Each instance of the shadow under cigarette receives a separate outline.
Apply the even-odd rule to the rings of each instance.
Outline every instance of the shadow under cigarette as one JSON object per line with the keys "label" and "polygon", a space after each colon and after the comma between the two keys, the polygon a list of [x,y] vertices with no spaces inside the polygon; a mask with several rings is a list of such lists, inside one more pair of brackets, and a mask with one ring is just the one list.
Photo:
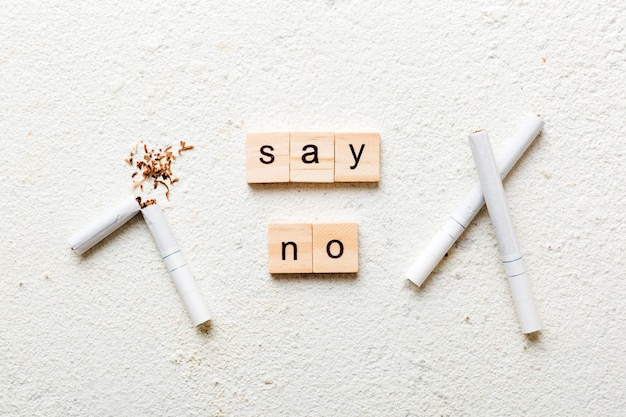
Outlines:
{"label": "shadow under cigarette", "polygon": [[529,345],[536,345],[540,343],[541,342],[542,334],[541,330],[539,330],[532,333],[526,334],[524,336]]}
{"label": "shadow under cigarette", "polygon": [[197,334],[204,335],[209,335],[211,332],[212,326],[212,322],[213,321],[209,320],[205,322],[200,324],[201,325],[196,326],[196,330]]}

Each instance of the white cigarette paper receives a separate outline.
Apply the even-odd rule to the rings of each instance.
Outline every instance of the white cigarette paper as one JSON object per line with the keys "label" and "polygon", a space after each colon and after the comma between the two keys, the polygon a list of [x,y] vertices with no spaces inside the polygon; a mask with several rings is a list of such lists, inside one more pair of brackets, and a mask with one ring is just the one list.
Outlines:
{"label": "white cigarette paper", "polygon": [[[449,217],[448,221],[437,233],[426,246],[419,257],[410,267],[405,274],[407,278],[417,286],[421,286],[444,256],[463,232],[485,203],[480,183],[476,183],[459,206]],[[497,158],[497,167],[499,167],[499,178],[504,178],[537,136],[545,123],[538,115],[530,114],[525,119],[519,128],[502,149]]]}
{"label": "white cigarette paper", "polygon": [[119,202],[116,206],[112,207],[75,234],[70,237],[68,241],[72,250],[77,254],[81,255],[127,222],[139,212],[140,208],[139,204],[133,195]]}
{"label": "white cigarette paper", "polygon": [[195,326],[199,325],[211,319],[211,314],[198,289],[189,267],[184,258],[183,254],[174,237],[163,215],[161,208],[157,204],[153,204],[141,209],[142,214],[164,261],[168,271],[191,317],[192,321]]}
{"label": "white cigarette paper", "polygon": [[484,197],[493,226],[500,251],[501,258],[510,286],[516,311],[523,333],[531,333],[539,330],[541,326],[519,248],[512,225],[500,176],[486,131],[480,131],[469,135],[469,140]]}

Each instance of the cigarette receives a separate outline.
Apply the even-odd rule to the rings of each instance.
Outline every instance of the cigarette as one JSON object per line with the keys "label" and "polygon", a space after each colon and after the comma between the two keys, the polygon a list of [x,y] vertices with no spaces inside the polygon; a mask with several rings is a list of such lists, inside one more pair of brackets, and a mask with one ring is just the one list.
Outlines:
{"label": "cigarette", "polygon": [[469,141],[484,197],[494,229],[500,252],[501,259],[507,276],[519,322],[523,333],[527,334],[540,330],[541,326],[519,248],[512,225],[501,180],[486,131],[479,131],[469,135]]}
{"label": "cigarette", "polygon": [[211,314],[198,289],[189,267],[185,260],[182,252],[163,215],[161,208],[156,203],[143,207],[141,210],[143,216],[158,248],[170,275],[195,326],[197,326],[211,319]]}
{"label": "cigarette", "polygon": [[79,231],[70,237],[68,241],[72,250],[77,254],[81,255],[127,222],[139,212],[140,207],[135,197],[131,196],[121,201],[116,205],[105,212]]}
{"label": "cigarette", "polygon": [[[437,233],[426,246],[419,257],[410,267],[405,274],[408,280],[419,286],[421,286],[483,206],[485,202],[479,181],[473,187],[462,202],[450,216],[447,222]],[[545,123],[538,115],[530,114],[525,119],[502,149],[497,158],[497,164],[500,178],[504,178],[537,136]]]}

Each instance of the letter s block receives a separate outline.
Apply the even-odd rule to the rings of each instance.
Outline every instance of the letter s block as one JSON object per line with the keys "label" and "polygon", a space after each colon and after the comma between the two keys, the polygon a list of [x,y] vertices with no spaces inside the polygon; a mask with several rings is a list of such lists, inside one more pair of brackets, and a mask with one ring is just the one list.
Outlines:
{"label": "letter s block", "polygon": [[283,133],[277,132],[275,133],[248,133],[247,138],[246,150],[247,166],[247,183],[272,183],[289,182],[289,168],[290,136],[288,132]]}
{"label": "letter s block", "polygon": [[312,224],[313,236],[313,273],[354,273],[358,272],[358,224],[354,223],[341,223],[337,224]]}
{"label": "letter s block", "polygon": [[278,273],[309,273],[313,272],[312,251],[312,229],[311,224],[270,224],[268,230],[269,272],[273,274]]}

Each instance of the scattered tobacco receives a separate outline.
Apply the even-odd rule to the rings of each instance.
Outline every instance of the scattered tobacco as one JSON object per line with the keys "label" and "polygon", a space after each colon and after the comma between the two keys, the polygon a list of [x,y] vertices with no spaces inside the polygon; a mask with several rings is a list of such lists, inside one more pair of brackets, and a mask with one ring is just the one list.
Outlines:
{"label": "scattered tobacco", "polygon": [[[180,180],[172,175],[172,164],[177,158],[172,146],[170,145],[164,148],[148,148],[147,144],[141,142],[135,145],[134,151],[130,151],[129,158],[123,160],[128,164],[135,167],[136,171],[130,176],[133,180],[133,188],[139,187],[143,192],[143,182],[152,178],[154,190],[162,185],[166,189],[165,196],[169,200],[170,186]],[[179,156],[184,152],[194,149],[194,145],[189,145],[184,141],[180,141],[180,146],[177,152]],[[140,145],[143,151],[143,155],[139,155],[140,151]],[[139,179],[134,178],[141,174]],[[147,200],[145,204],[149,205]]]}

